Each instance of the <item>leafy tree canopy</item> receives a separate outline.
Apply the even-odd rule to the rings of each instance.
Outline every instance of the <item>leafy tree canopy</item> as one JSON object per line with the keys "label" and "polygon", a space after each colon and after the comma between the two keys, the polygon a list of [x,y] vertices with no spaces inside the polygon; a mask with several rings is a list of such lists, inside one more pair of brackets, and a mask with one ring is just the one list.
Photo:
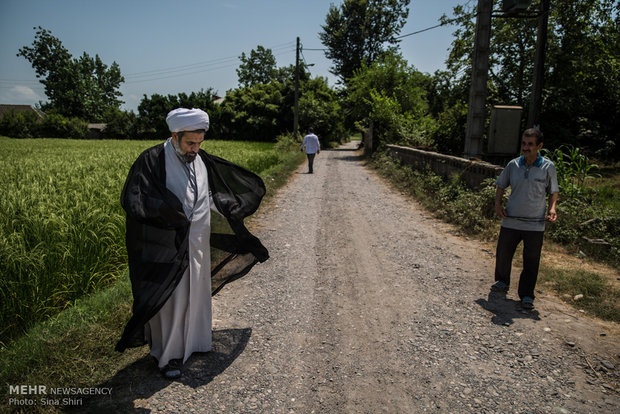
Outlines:
{"label": "leafy tree canopy", "polygon": [[372,123],[374,140],[373,147],[389,143],[397,143],[405,145],[427,145],[422,136],[427,128],[428,115],[428,106],[426,96],[427,85],[431,83],[430,76],[423,74],[407,64],[406,60],[400,55],[396,53],[388,53],[368,67],[362,65],[349,80],[349,91],[346,101],[347,111],[352,117],[360,122],[359,126],[363,128]]}
{"label": "leafy tree canopy", "polygon": [[48,104],[42,104],[42,108],[69,117],[76,117],[90,121],[103,121],[106,112],[112,109],[118,109],[123,102],[119,99],[122,95],[119,90],[120,84],[124,81],[117,63],[113,62],[110,67],[104,64],[97,54],[94,59],[84,52],[79,58],[73,58],[59,39],[53,36],[51,32],[38,26],[32,46],[25,46],[19,49],[17,56],[22,56],[32,64],[37,76],[45,87],[45,92],[49,100]]}
{"label": "leafy tree canopy", "polygon": [[259,84],[265,84],[270,82],[274,77],[276,73],[276,61],[271,49],[266,49],[262,46],[258,45],[256,50],[253,49],[248,56],[243,52],[239,58],[242,62],[236,71],[238,76],[238,83],[242,88]]}
{"label": "leafy tree canopy", "polygon": [[341,83],[347,84],[349,78],[353,76],[355,70],[364,65],[369,66],[389,50],[395,50],[398,41],[396,37],[404,25],[409,12],[408,5],[410,0],[345,0],[343,4],[339,7],[331,5],[321,32],[319,36],[323,44],[327,47],[326,56],[334,62],[331,72],[340,78]]}
{"label": "leafy tree canopy", "polygon": [[191,92],[189,95],[185,93],[180,93],[176,95],[166,95],[154,94],[149,97],[144,95],[138,106],[139,122],[139,129],[138,134],[142,137],[149,139],[163,138],[168,137],[170,133],[165,120],[168,112],[179,107],[190,108],[199,108],[205,111],[209,114],[211,125],[208,132],[211,135],[221,127],[217,118],[218,109],[214,101],[216,95],[213,88],[196,92]]}
{"label": "leafy tree canopy", "polygon": [[[570,143],[596,151],[617,142],[620,119],[616,116],[620,109],[620,69],[618,57],[620,53],[620,3],[616,0],[577,0],[568,2],[553,2],[550,11],[541,121],[549,145],[556,146],[562,143]],[[529,107],[536,41],[537,19],[509,18],[492,18],[488,104],[509,104],[522,106],[526,115]],[[469,7],[459,6],[454,9],[455,20],[443,19],[444,23],[457,23],[457,28],[447,64],[448,72],[442,74],[442,82],[454,85],[452,90],[444,90],[443,99],[453,102],[467,102],[468,86],[470,81],[475,29],[475,3]],[[539,2],[532,2],[531,11],[539,10]]]}

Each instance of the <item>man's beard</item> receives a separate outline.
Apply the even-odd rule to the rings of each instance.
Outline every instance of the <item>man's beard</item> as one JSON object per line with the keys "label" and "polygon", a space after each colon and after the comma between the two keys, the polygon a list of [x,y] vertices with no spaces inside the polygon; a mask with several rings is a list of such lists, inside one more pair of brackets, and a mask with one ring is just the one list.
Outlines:
{"label": "man's beard", "polygon": [[190,163],[194,161],[196,157],[197,153],[192,155],[189,153],[183,153],[178,142],[172,141],[173,147],[174,148],[177,155],[180,159],[186,163]]}

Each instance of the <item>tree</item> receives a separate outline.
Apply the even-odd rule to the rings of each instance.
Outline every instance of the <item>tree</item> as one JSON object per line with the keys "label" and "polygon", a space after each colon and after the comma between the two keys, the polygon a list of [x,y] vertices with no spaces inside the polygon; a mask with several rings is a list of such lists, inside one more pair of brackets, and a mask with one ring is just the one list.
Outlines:
{"label": "tree", "polygon": [[211,125],[207,134],[211,137],[218,134],[219,128],[221,128],[219,120],[217,116],[219,112],[217,106],[214,101],[216,95],[213,88],[196,92],[191,92],[189,95],[185,93],[180,93],[176,95],[166,95],[154,94],[149,97],[144,95],[138,106],[138,135],[143,138],[148,139],[154,139],[167,137],[170,133],[166,122],[166,117],[169,111],[179,107],[190,108],[199,108],[205,111],[209,114]]}
{"label": "tree", "polygon": [[326,78],[320,77],[306,80],[301,83],[301,95],[299,101],[299,123],[302,131],[306,131],[310,126],[318,136],[324,147],[330,142],[340,142],[348,136],[345,131],[342,113],[342,109],[336,92],[329,87]]}
{"label": "tree", "polygon": [[345,0],[343,4],[339,7],[331,5],[321,32],[319,36],[323,44],[327,47],[326,56],[334,61],[334,65],[331,69],[332,73],[340,78],[341,82],[346,85],[356,70],[364,64],[368,67],[376,60],[380,58],[388,51],[397,49],[397,36],[404,25],[409,12],[408,5],[410,0]]}
{"label": "tree", "polygon": [[[558,2],[549,18],[552,30],[548,52],[542,119],[548,136],[558,143],[569,144],[586,148],[592,153],[610,146],[618,145],[620,125],[620,61],[620,2],[612,0],[581,0],[570,2]],[[616,149],[616,159],[620,158]]]}
{"label": "tree", "polygon": [[[546,136],[546,146],[553,147],[565,143],[588,148],[594,152],[617,142],[620,119],[616,115],[620,110],[620,68],[617,57],[620,53],[620,4],[615,0],[577,0],[569,2],[557,2],[550,11],[541,121],[541,128]],[[488,104],[509,104],[522,106],[526,115],[529,108],[536,36],[537,19],[507,18],[494,18],[492,22]],[[450,91],[444,91],[443,99],[453,103],[444,107],[448,113],[461,113],[461,102],[467,102],[468,87],[470,80],[473,46],[475,5],[468,9],[460,5],[454,9],[455,19],[442,19],[444,23],[455,22],[458,26],[447,63],[451,83],[455,87]],[[531,12],[537,10],[537,3],[533,3]]]}
{"label": "tree", "polygon": [[360,122],[361,127],[365,126],[372,121],[373,125],[373,146],[382,144],[427,145],[423,137],[426,128],[428,109],[425,86],[430,82],[429,76],[421,73],[407,63],[402,56],[396,53],[388,53],[383,58],[376,61],[369,67],[363,66],[355,72],[354,76],[349,79],[349,91],[346,102],[349,114]]}
{"label": "tree", "polygon": [[[225,99],[220,107],[221,139],[268,141],[275,141],[278,136],[290,132],[293,127],[293,114],[295,83],[295,65],[275,69],[272,80],[268,83],[261,83],[228,91]],[[301,129],[305,129],[312,126],[323,142],[340,141],[345,135],[338,95],[328,85],[327,79],[321,77],[312,79],[305,65],[302,65],[299,76],[300,84],[299,108]]]}
{"label": "tree", "polygon": [[32,47],[25,46],[19,49],[17,56],[22,56],[30,62],[45,88],[49,103],[41,105],[44,110],[49,110],[68,117],[77,117],[89,121],[103,121],[104,115],[109,109],[117,109],[123,102],[118,98],[122,95],[118,89],[124,80],[116,61],[109,67],[102,62],[97,54],[94,59],[84,52],[80,58],[73,58],[59,39],[53,36],[51,32],[39,26],[36,32]]}
{"label": "tree", "polygon": [[256,50],[253,49],[247,57],[243,51],[239,58],[242,62],[237,70],[238,80],[239,86],[243,88],[245,87],[269,83],[275,75],[276,71],[276,61],[271,49],[266,49],[262,46],[258,45]]}
{"label": "tree", "polygon": [[286,126],[279,122],[282,115],[283,99],[281,85],[278,81],[265,84],[261,83],[250,87],[241,88],[236,90],[228,91],[225,100],[222,104],[223,120],[229,127],[228,132],[228,138],[233,139],[255,141],[266,141],[273,140],[285,130]]}

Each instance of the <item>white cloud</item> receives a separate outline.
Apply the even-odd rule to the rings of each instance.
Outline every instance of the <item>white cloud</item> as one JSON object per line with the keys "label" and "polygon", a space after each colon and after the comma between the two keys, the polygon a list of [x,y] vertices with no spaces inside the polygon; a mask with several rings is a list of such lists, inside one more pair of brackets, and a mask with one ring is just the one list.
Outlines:
{"label": "white cloud", "polygon": [[42,96],[38,94],[32,89],[29,87],[21,85],[12,86],[8,91],[4,92],[0,95],[0,102],[7,104],[28,104],[33,105],[41,100],[45,100],[45,96]]}
{"label": "white cloud", "polygon": [[21,100],[35,100],[37,101],[41,99],[35,91],[28,87],[20,85],[18,85],[12,88],[11,87],[11,92],[15,95],[16,99]]}

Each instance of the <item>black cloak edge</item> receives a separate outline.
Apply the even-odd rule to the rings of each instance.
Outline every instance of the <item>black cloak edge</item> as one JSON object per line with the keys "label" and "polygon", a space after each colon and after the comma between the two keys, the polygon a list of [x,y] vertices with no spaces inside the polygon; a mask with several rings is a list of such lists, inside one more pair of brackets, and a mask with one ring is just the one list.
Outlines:
{"label": "black cloak edge", "polygon": [[[132,165],[121,194],[121,204],[126,212],[126,241],[133,298],[133,312],[115,349],[121,353],[127,348],[145,345],[143,326],[161,309],[180,281],[189,263],[188,245],[190,222],[184,214],[181,202],[166,186],[165,157],[163,142],[144,151]],[[266,191],[262,179],[250,171],[219,157],[207,153],[201,149],[199,155],[207,167],[209,186],[215,206],[226,219],[234,234],[210,234],[211,246],[228,253],[212,271],[212,280],[217,274],[219,285],[212,290],[212,296],[220,291],[224,285],[247,274],[256,263],[263,262],[269,258],[268,252],[259,239],[250,233],[242,221],[257,210]],[[230,266],[235,261],[241,262],[241,266]],[[221,270],[228,268],[235,269],[228,273]]]}

